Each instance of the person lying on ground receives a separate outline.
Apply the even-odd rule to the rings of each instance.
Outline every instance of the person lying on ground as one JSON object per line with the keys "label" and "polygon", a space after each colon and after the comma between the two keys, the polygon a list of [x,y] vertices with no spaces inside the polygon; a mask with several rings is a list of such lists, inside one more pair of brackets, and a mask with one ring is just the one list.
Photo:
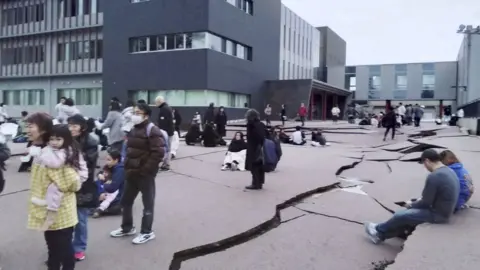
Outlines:
{"label": "person lying on ground", "polygon": [[187,145],[194,145],[198,143],[201,143],[202,139],[202,133],[200,129],[200,127],[201,127],[199,123],[192,123],[186,135],[185,136],[185,141]]}
{"label": "person lying on ground", "polygon": [[219,145],[218,140],[219,137],[216,132],[213,123],[210,122],[205,125],[205,130],[204,130],[202,138],[203,138],[203,143],[204,147],[215,147]]}
{"label": "person lying on ground", "polygon": [[244,139],[244,134],[241,132],[236,132],[234,137],[231,142],[226,153],[222,168],[221,170],[245,171],[245,165],[246,153],[247,145]]}
{"label": "person lying on ground", "polygon": [[311,145],[314,146],[327,146],[327,142],[325,137],[319,129],[314,129],[312,132],[311,137]]}
{"label": "person lying on ground", "polygon": [[458,200],[460,189],[460,185],[454,172],[443,164],[439,153],[432,149],[426,149],[421,156],[421,162],[430,173],[427,177],[425,185],[422,194],[422,198],[405,206],[409,209],[397,212],[386,222],[377,224],[369,222],[365,223],[365,230],[369,238],[374,244],[378,244],[389,238],[396,237],[403,233],[406,229],[426,222],[431,223],[447,223],[454,211]]}
{"label": "person lying on ground", "polygon": [[294,132],[293,133],[290,138],[290,143],[294,145],[303,145],[307,142],[306,141],[305,133],[302,131],[300,126],[296,126],[296,131]]}
{"label": "person lying on ground", "polygon": [[266,137],[264,141],[263,152],[264,150],[264,171],[267,172],[273,172],[276,168],[280,159],[280,157],[282,154],[281,148],[279,148],[280,144],[275,143],[274,139],[273,141],[272,133],[268,132],[266,132]]}
{"label": "person lying on ground", "polygon": [[454,171],[456,175],[459,182],[460,188],[458,200],[456,204],[455,211],[457,211],[464,208],[468,208],[467,203],[470,199],[474,192],[474,187],[472,178],[469,172],[465,169],[463,165],[452,151],[448,150],[445,150],[440,153],[441,159],[443,164],[447,166]]}
{"label": "person lying on ground", "polygon": [[120,200],[123,193],[124,181],[124,167],[121,161],[121,156],[119,152],[115,150],[110,150],[107,156],[107,162],[105,166],[103,175],[99,175],[99,179],[96,183],[99,188],[99,200],[100,204],[91,217],[96,218],[107,215],[119,215],[121,212]]}

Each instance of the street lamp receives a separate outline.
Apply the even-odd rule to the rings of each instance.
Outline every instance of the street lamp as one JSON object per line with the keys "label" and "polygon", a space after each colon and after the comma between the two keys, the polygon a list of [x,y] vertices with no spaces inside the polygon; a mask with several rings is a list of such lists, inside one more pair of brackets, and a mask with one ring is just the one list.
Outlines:
{"label": "street lamp", "polygon": [[[467,49],[466,56],[467,60],[466,77],[466,82],[467,86],[462,86],[464,87],[457,86],[457,106],[458,104],[458,89],[462,87],[464,91],[467,92],[467,87],[469,84],[471,64],[471,51],[472,43],[471,45],[472,35],[480,35],[480,25],[474,27],[473,25],[466,25],[462,24],[457,28],[457,33],[465,36],[467,40]],[[468,101],[468,92],[466,95]],[[458,77],[457,79],[457,85],[458,83]]]}

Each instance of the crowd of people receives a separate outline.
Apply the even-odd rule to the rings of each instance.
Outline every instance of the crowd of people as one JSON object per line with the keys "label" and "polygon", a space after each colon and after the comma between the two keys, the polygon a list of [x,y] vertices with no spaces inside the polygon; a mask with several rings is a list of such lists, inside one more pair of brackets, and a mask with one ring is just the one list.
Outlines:
{"label": "crowd of people", "polygon": [[[85,260],[88,240],[88,219],[111,215],[121,215],[121,227],[110,232],[110,236],[116,238],[138,235],[131,241],[135,244],[142,244],[155,239],[153,228],[155,201],[155,177],[159,171],[170,171],[171,159],[175,157],[182,118],[178,111],[171,108],[163,97],[159,96],[155,100],[159,116],[154,120],[151,107],[142,100],[128,101],[123,105],[116,97],[111,100],[108,113],[104,121],[98,121],[84,117],[70,98],[62,98],[56,108],[57,116],[38,112],[30,114],[23,111],[18,133],[28,141],[28,154],[22,158],[21,171],[29,171],[31,180],[27,228],[44,232],[48,253],[47,265],[49,270],[74,269],[76,261]],[[453,152],[447,150],[440,153],[430,149],[423,153],[421,159],[424,165],[430,172],[421,199],[406,203],[407,210],[397,213],[387,222],[378,224],[366,223],[366,231],[373,242],[378,243],[398,235],[401,231],[424,222],[438,223],[447,222],[452,213],[464,208],[474,191],[472,179]],[[271,109],[267,104],[265,115],[266,124],[262,123],[260,112],[250,108],[246,114],[246,134],[236,131],[228,147],[220,170],[249,171],[251,175],[251,183],[245,189],[260,190],[264,186],[266,173],[275,171],[282,156],[281,143],[304,145],[308,142],[302,126],[297,126],[291,136],[287,135],[283,127],[278,126],[272,127],[270,123]],[[224,140],[228,118],[223,106],[216,110],[212,102],[202,117],[196,112],[184,140],[188,146],[201,143],[206,147],[214,147],[227,144]],[[390,108],[382,119],[387,128],[385,138],[391,128],[394,138],[397,112],[401,117],[403,124],[408,124],[408,114],[402,110]],[[0,193],[6,184],[3,175],[4,165],[10,154],[4,136],[0,136]],[[143,214],[139,233],[134,225],[133,214],[133,203],[140,192],[143,198]],[[328,146],[326,138],[320,129],[312,129],[311,134],[311,146]],[[105,165],[97,173],[99,152],[106,147],[100,145],[102,136],[106,138],[107,152]],[[307,112],[303,103],[298,112],[303,126]],[[332,109],[332,115],[341,114],[337,106]],[[282,121],[285,114],[285,106],[282,106]]]}

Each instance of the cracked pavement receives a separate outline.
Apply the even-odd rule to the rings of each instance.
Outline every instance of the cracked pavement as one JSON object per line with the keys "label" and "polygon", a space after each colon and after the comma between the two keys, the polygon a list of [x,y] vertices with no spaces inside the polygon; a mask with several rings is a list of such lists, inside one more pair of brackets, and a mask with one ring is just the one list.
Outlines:
{"label": "cracked pavement", "polygon": [[[471,269],[480,258],[480,243],[472,236],[479,233],[480,210],[473,208],[456,215],[451,225],[422,225],[410,236],[402,250],[403,240],[393,239],[380,246],[372,245],[364,234],[362,223],[366,221],[382,221],[388,219],[393,211],[402,209],[395,202],[420,196],[427,173],[414,159],[424,144],[437,149],[449,148],[456,153],[476,180],[480,177],[480,170],[476,161],[480,156],[480,142],[478,138],[459,133],[453,128],[440,129],[436,125],[419,130],[408,126],[402,129],[402,134],[394,141],[381,142],[383,130],[363,129],[343,124],[329,125],[330,131],[325,133],[332,146],[323,148],[283,145],[283,156],[276,172],[267,174],[265,189],[261,191],[246,191],[242,188],[250,182],[250,173],[220,171],[226,148],[206,148],[181,144],[177,157],[173,162],[171,172],[158,174],[154,229],[158,238],[144,245],[133,246],[130,239],[111,239],[108,233],[120,225],[120,217],[109,217],[89,220],[89,239],[86,260],[77,264],[77,269],[110,270],[113,264],[118,270],[143,269],[197,270],[234,269],[282,270],[333,269],[373,269],[372,262],[397,260],[387,269]],[[0,228],[0,267],[5,270],[29,270],[42,269],[47,254],[42,233],[26,230],[27,207],[29,179],[27,174],[16,173],[19,163],[18,157],[12,157],[8,165],[6,190],[0,197],[0,213],[4,218]],[[135,220],[139,226],[142,208],[140,196],[134,206]],[[471,200],[473,207],[480,207],[480,195],[477,191]],[[422,138],[422,134],[432,131],[438,135]],[[22,152],[20,145],[13,145],[12,152]],[[462,243],[463,249],[454,243]],[[312,127],[317,123],[306,123]],[[448,241],[451,247],[444,244]]]}

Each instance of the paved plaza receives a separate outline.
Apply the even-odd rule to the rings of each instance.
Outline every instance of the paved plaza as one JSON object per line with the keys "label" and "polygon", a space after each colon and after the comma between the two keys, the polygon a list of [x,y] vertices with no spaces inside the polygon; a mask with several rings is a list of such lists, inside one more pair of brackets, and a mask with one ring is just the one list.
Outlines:
{"label": "paved plaza", "polygon": [[[331,146],[321,147],[283,145],[283,155],[276,172],[267,174],[263,191],[245,191],[244,186],[250,184],[251,177],[249,172],[220,171],[227,147],[209,148],[181,144],[177,158],[172,164],[172,171],[158,174],[156,184],[156,203],[154,228],[157,238],[143,245],[135,246],[131,243],[132,238],[112,239],[108,233],[120,225],[120,217],[108,217],[89,220],[89,235],[86,261],[78,262],[76,270],[132,270],[136,269],[183,270],[331,270],[365,270],[376,269],[374,263],[396,260],[387,270],[409,270],[476,269],[480,259],[480,243],[476,236],[480,235],[480,191],[470,200],[473,207],[456,214],[449,225],[420,225],[407,241],[392,239],[378,246],[372,244],[364,233],[363,221],[379,222],[388,219],[393,211],[402,209],[393,202],[420,197],[427,172],[417,161],[424,148],[448,148],[458,155],[475,180],[480,178],[480,138],[460,133],[459,129],[428,124],[421,128],[404,127],[396,140],[383,142],[383,129],[363,129],[343,123],[335,125],[328,123],[307,123],[308,127],[323,127]],[[45,269],[46,248],[42,233],[26,230],[29,180],[29,174],[16,172],[20,162],[17,156],[8,161],[7,186],[0,198],[0,267],[4,270],[30,270]],[[140,225],[142,205],[140,196],[134,206],[136,226]],[[24,151],[22,145],[12,145],[12,152],[17,153]],[[229,135],[242,128],[230,128]]]}

